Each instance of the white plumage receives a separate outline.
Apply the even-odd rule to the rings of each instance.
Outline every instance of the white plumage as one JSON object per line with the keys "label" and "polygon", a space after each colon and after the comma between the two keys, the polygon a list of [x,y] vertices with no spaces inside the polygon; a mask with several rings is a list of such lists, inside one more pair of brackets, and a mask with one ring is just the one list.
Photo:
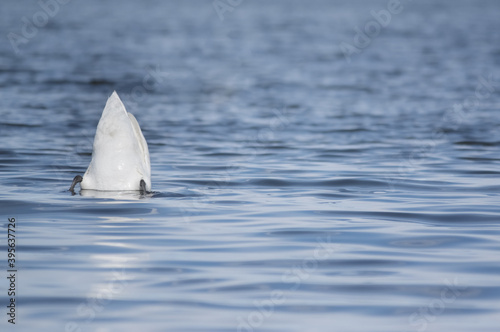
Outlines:
{"label": "white plumage", "polygon": [[100,120],[98,124],[93,146],[92,159],[81,183],[81,189],[87,189],[105,191],[118,191],[141,190],[141,179],[145,182],[146,191],[151,191],[151,177],[150,160],[148,146],[137,121],[133,115],[127,112],[117,93],[113,92],[107,101]]}

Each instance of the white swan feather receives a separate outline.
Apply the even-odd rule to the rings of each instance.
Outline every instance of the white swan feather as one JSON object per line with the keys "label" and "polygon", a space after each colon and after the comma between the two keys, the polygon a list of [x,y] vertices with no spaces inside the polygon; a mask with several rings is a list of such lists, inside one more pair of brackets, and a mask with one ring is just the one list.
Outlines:
{"label": "white swan feather", "polygon": [[147,192],[151,190],[151,172],[148,146],[137,121],[133,115],[127,112],[124,105],[115,90],[108,100],[98,124],[93,146],[92,159],[81,183],[81,190],[89,189],[103,191],[123,191],[140,190],[140,183],[142,179],[145,183]]}

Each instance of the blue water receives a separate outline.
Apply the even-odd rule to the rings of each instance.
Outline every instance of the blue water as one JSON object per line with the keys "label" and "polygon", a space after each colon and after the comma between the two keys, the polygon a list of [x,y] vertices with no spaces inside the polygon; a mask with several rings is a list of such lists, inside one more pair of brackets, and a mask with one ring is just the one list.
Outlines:
{"label": "blue water", "polygon": [[[211,1],[73,1],[50,8],[53,18],[43,13],[37,1],[3,1],[0,10],[0,204],[1,236],[0,331],[251,331],[276,332],[357,331],[384,332],[431,331],[500,331],[500,26],[498,1],[404,0],[382,28],[369,12],[387,10],[389,1],[244,1],[219,17]],[[115,89],[138,120],[150,147],[153,193],[147,197],[130,194],[121,195],[68,193],[72,177],[83,174],[90,161],[94,131],[105,103]],[[15,217],[17,226],[17,313],[15,326],[7,322],[7,219]],[[355,28],[375,27],[370,37],[356,36]],[[339,46],[359,42],[355,52],[347,56]],[[37,30],[24,22],[39,22]]]}

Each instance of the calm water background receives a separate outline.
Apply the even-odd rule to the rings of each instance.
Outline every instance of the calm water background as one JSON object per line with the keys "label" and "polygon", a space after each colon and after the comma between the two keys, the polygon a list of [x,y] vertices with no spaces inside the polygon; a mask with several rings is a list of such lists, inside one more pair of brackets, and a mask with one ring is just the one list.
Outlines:
{"label": "calm water background", "polygon": [[[18,270],[17,325],[6,324],[7,280],[0,281],[1,331],[488,331],[500,331],[500,115],[500,85],[478,85],[481,80],[500,82],[500,1],[402,1],[403,10],[348,62],[338,44],[354,44],[355,30],[374,20],[369,11],[387,9],[387,1],[245,1],[219,18],[210,1],[73,1],[61,6],[44,27],[30,33],[15,53],[7,33],[22,35],[23,16],[32,21],[42,8],[34,1],[3,1],[0,7],[0,172],[1,264],[5,274],[7,217],[17,218]],[[133,195],[71,195],[67,190],[73,177],[84,172],[90,160],[95,129],[106,100],[117,89],[128,109],[136,115],[150,146],[154,195],[141,199]]]}

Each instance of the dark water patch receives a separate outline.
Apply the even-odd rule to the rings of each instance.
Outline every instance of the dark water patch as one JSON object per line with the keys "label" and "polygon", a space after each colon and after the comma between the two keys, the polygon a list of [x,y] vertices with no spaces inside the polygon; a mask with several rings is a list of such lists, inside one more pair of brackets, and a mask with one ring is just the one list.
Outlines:
{"label": "dark water patch", "polygon": [[171,267],[165,266],[159,261],[155,263],[157,264],[153,264],[145,268],[144,269],[145,272],[151,274],[155,274],[157,273],[166,275],[169,274],[176,274],[183,275],[185,274],[199,272],[199,270],[193,268],[179,267]]}
{"label": "dark water patch", "polygon": [[[156,288],[157,287],[163,288],[164,287],[191,287],[199,285],[212,285],[218,282],[227,281],[224,279],[202,278],[188,278],[186,279],[173,280],[171,281],[158,283],[150,285],[150,287]],[[211,291],[215,291],[215,289],[214,289],[210,286]]]}
{"label": "dark water patch", "polygon": [[295,184],[291,181],[290,181],[279,179],[268,178],[265,178],[261,179],[254,179],[250,180],[248,184],[256,186],[272,187],[279,188],[290,186],[292,186]]}
{"label": "dark water patch", "polygon": [[50,246],[45,246],[27,245],[23,245],[21,249],[22,252],[48,252],[52,252],[67,251],[69,247],[62,246],[58,247]]}
{"label": "dark water patch", "polygon": [[111,85],[115,85],[116,83],[113,81],[105,79],[99,78],[96,78],[92,79],[87,83],[93,86]]}
{"label": "dark water patch", "polygon": [[474,161],[481,162],[495,162],[500,161],[500,158],[488,157],[458,157],[458,159]]}
{"label": "dark water patch", "polygon": [[352,193],[350,194],[346,192],[340,193],[327,193],[323,192],[319,193],[315,192],[312,192],[307,194],[307,195],[325,199],[330,200],[344,199],[349,198],[358,197],[358,193]]}
{"label": "dark water patch", "polygon": [[373,180],[358,178],[344,178],[340,179],[334,179],[326,180],[318,182],[313,182],[315,187],[323,187],[340,188],[351,187],[364,188],[368,188],[387,187],[387,183],[385,181]]}
{"label": "dark water patch", "polygon": [[176,198],[193,197],[200,196],[198,195],[193,194],[191,195],[173,192],[159,192],[155,191],[150,194],[152,194],[152,198]]}
{"label": "dark water patch", "polygon": [[323,230],[311,231],[313,230],[305,229],[291,229],[289,230],[283,230],[267,232],[265,234],[270,236],[287,237],[296,237],[300,238],[304,236],[326,236],[328,233]]}
{"label": "dark water patch", "polygon": [[[120,207],[100,206],[95,206],[91,208],[76,208],[72,209],[72,213],[83,215],[105,216],[124,215],[122,214],[135,215],[143,215],[147,214],[151,212],[151,208],[139,207],[135,207],[131,206],[129,201],[129,204],[124,204]],[[102,200],[96,201],[96,203],[100,203],[107,202],[111,204],[109,205],[114,205],[117,201],[112,199],[106,199]]]}
{"label": "dark water patch", "polygon": [[406,238],[388,242],[388,245],[396,247],[405,248],[430,248],[437,247],[442,248],[453,245],[457,245],[462,243],[481,242],[484,240],[476,239],[472,238],[474,237],[456,236],[432,236],[428,235],[426,236]]}
{"label": "dark water patch", "polygon": [[0,122],[0,126],[12,127],[27,128],[34,128],[41,127],[44,125],[40,124],[37,124],[21,123]]}
{"label": "dark water patch", "polygon": [[474,146],[478,146],[491,147],[500,145],[500,141],[491,142],[481,141],[457,141],[459,142],[454,142],[454,144],[459,145]]}
{"label": "dark water patch", "polygon": [[219,179],[217,178],[213,180],[198,180],[184,179],[173,182],[175,184],[189,185],[196,186],[208,187],[213,189],[217,188],[228,187],[233,187],[241,185],[241,183],[233,180],[229,181],[224,178]]}
{"label": "dark water patch", "polygon": [[317,86],[321,89],[328,90],[340,91],[357,92],[364,92],[370,94],[375,92],[376,91],[373,87],[356,85],[349,85],[335,84],[331,84],[329,85],[321,85]]}
{"label": "dark water patch", "polygon": [[338,190],[346,188],[388,188],[387,182],[383,181],[358,178],[325,179],[320,181],[314,180],[309,181],[297,179],[269,178],[253,178],[247,182],[247,184],[257,186],[281,188],[282,187],[313,188],[325,188],[338,189]]}
{"label": "dark water patch", "polygon": [[246,155],[238,153],[222,152],[215,152],[213,153],[207,153],[203,154],[203,156],[210,157],[241,157]]}

